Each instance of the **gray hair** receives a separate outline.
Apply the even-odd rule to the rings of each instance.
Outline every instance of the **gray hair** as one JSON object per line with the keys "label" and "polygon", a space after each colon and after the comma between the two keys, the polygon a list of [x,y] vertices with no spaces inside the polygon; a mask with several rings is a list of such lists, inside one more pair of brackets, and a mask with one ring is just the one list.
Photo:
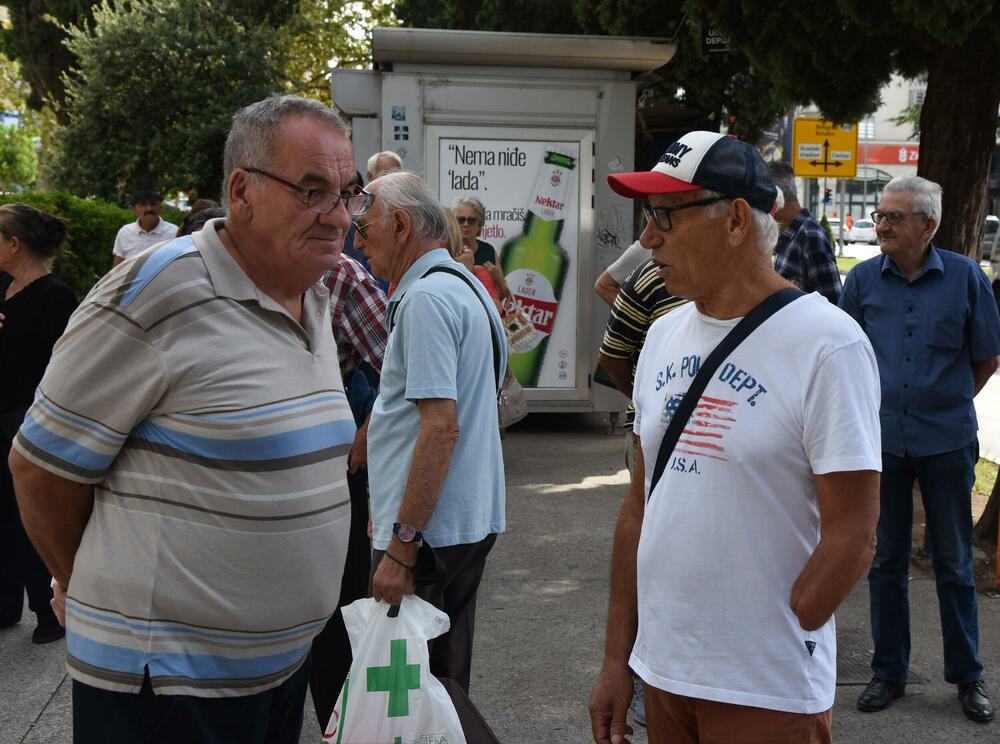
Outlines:
{"label": "gray hair", "polygon": [[930,237],[933,238],[940,224],[942,209],[942,188],[939,184],[919,176],[898,176],[889,181],[884,188],[884,192],[911,194],[911,211],[922,213],[935,220],[936,225]]}
{"label": "gray hair", "polygon": [[235,114],[226,140],[224,154],[224,173],[222,185],[222,195],[225,200],[231,174],[236,168],[269,167],[273,156],[274,134],[286,118],[293,116],[305,116],[327,125],[347,138],[351,136],[350,127],[337,113],[319,101],[292,95],[274,95],[245,107]]}
{"label": "gray hair", "polygon": [[400,156],[395,152],[387,150],[373,154],[367,161],[367,172],[371,174],[374,177],[378,175],[375,170],[379,157],[386,157],[394,161],[399,169],[403,169],[403,162]]}
{"label": "gray hair", "polygon": [[456,197],[453,201],[452,209],[456,211],[461,207],[471,207],[476,213],[477,218],[480,225],[485,225],[485,211],[484,206],[480,200],[474,196],[469,195]]}
{"label": "gray hair", "polygon": [[[764,254],[770,255],[773,251],[780,233],[779,227],[772,215],[754,207],[750,207],[752,217],[754,225],[754,235],[756,247]],[[721,217],[726,213],[727,209],[726,203],[722,201],[707,205],[705,215],[711,218]],[[721,193],[708,190],[701,190],[702,198],[723,197],[728,200],[735,198]],[[784,196],[779,186],[776,198],[775,210],[781,209],[784,205]]]}
{"label": "gray hair", "polygon": [[382,204],[383,212],[378,221],[381,227],[386,224],[391,214],[396,210],[403,210],[411,219],[414,237],[421,239],[429,238],[439,242],[449,241],[448,224],[443,207],[425,183],[415,174],[405,171],[394,171],[377,179],[376,201]]}
{"label": "gray hair", "polygon": [[788,163],[783,161],[773,161],[768,165],[771,177],[776,186],[783,192],[786,200],[797,200],[797,193],[796,178],[793,167]]}

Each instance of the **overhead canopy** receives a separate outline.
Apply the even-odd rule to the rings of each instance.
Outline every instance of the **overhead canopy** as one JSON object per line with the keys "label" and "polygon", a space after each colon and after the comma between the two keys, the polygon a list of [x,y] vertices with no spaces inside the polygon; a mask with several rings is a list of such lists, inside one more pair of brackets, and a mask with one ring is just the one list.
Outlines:
{"label": "overhead canopy", "polygon": [[492,32],[438,29],[380,28],[373,30],[373,59],[377,65],[390,65],[394,63],[592,69],[644,72],[656,69],[667,63],[676,52],[677,44],[669,39],[654,38]]}

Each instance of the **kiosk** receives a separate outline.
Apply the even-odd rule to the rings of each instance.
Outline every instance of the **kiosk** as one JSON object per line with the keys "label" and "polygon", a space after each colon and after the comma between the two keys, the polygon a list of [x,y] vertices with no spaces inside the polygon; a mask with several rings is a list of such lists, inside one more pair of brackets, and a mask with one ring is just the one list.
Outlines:
{"label": "kiosk", "polygon": [[675,42],[653,39],[392,28],[376,28],[373,35],[374,70],[335,69],[332,73],[332,102],[351,120],[358,171],[365,173],[367,157],[385,149],[399,153],[407,169],[420,175],[446,206],[457,196],[476,195],[487,210],[481,239],[496,247],[509,285],[530,323],[510,360],[524,388],[531,411],[618,413],[626,403],[617,391],[593,382],[597,353],[609,311],[592,290],[597,277],[633,240],[633,204],[614,195],[605,183],[608,173],[634,170],[637,75],[661,67],[674,56]]}

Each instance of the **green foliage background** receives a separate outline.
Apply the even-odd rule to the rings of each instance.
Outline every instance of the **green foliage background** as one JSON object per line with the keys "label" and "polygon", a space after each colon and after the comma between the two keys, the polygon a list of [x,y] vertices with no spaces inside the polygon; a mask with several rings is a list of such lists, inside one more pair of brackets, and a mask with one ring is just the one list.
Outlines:
{"label": "green foliage background", "polygon": [[[133,211],[98,199],[84,199],[62,191],[28,192],[20,194],[0,194],[0,204],[23,202],[68,220],[68,230],[63,255],[54,262],[53,269],[74,291],[78,299],[82,299],[97,280],[111,268],[114,239],[118,231],[124,224],[136,220]],[[185,213],[165,206],[163,217],[177,225]]]}
{"label": "green foliage background", "polygon": [[67,79],[68,123],[58,135],[58,151],[48,178],[64,190],[116,200],[132,192],[137,185],[150,184],[167,193],[193,190],[197,196],[216,198],[220,190],[222,151],[231,116],[237,109],[278,89],[281,58],[276,30],[239,14],[221,0],[137,0],[117,9],[106,0],[93,9],[94,23],[70,30],[68,45],[79,65]]}
{"label": "green foliage background", "polygon": [[0,189],[7,190],[10,185],[30,186],[35,180],[37,173],[37,158],[32,141],[26,132],[15,125],[2,125],[0,129]]}

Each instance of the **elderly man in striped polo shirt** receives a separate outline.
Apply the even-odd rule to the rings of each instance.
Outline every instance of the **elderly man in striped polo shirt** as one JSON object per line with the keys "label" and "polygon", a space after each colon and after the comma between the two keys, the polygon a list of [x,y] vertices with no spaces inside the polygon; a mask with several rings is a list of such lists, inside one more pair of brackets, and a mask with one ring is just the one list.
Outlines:
{"label": "elderly man in striped polo shirt", "polygon": [[311,643],[336,606],[351,513],[345,477],[355,426],[343,389],[330,323],[327,291],[316,281],[337,262],[351,218],[366,211],[371,197],[348,184],[355,173],[349,131],[337,115],[318,102],[285,95],[258,102],[236,113],[224,153],[228,217],[121,264],[97,284],[70,321],[13,446],[11,467],[26,529],[55,578],[56,603],[64,601],[69,673],[73,681],[74,739],[78,742],[170,741],[298,743]]}

